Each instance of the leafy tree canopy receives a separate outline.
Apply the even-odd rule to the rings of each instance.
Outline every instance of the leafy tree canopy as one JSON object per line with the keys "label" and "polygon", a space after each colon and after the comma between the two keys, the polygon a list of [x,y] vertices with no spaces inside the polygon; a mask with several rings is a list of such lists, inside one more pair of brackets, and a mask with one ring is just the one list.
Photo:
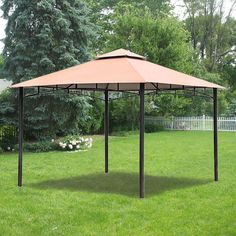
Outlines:
{"label": "leafy tree canopy", "polygon": [[3,74],[2,72],[4,63],[3,61],[3,57],[0,53],[0,79],[4,78],[3,77],[2,73]]}
{"label": "leafy tree canopy", "polygon": [[227,1],[217,0],[203,0],[199,1],[189,0],[184,0],[185,8],[187,14],[187,18],[185,22],[187,29],[191,32],[191,36],[194,49],[198,52],[199,56],[204,64],[206,68],[209,72],[220,73],[223,78],[228,81],[231,86],[235,87],[236,83],[236,20],[233,16],[233,11],[236,5],[236,1],[232,1],[231,6],[227,12],[224,10],[225,2]]}
{"label": "leafy tree canopy", "polygon": [[168,67],[188,72],[191,68],[190,62],[192,57],[191,46],[189,43],[190,35],[184,28],[181,22],[179,22],[175,17],[157,17],[153,16],[148,8],[140,10],[130,5],[118,5],[116,9],[116,13],[114,16],[114,23],[111,32],[107,36],[108,40],[107,41],[105,50],[107,51],[119,48],[125,48],[142,55],[145,55],[149,61]]}
{"label": "leafy tree canopy", "polygon": [[107,41],[107,34],[111,33],[112,29],[112,26],[115,22],[115,17],[117,6],[121,6],[121,9],[126,7],[126,5],[130,5],[137,9],[143,9],[148,7],[153,15],[164,16],[170,13],[171,7],[170,0],[132,0],[103,0],[99,1],[95,0],[85,0],[88,4],[91,10],[91,14],[90,15],[93,23],[95,23],[98,27],[98,34],[93,44],[93,49],[95,53],[100,53],[104,48]]}
{"label": "leafy tree canopy", "polygon": [[[5,44],[3,52],[4,60],[4,72],[6,77],[15,83],[52,72],[84,62],[89,59],[89,39],[94,37],[95,26],[89,20],[89,11],[83,1],[77,0],[44,0],[40,1],[32,0],[4,0],[2,7],[4,17],[7,21]],[[49,96],[41,96],[36,98],[29,98],[25,99],[25,123],[26,133],[30,134],[31,138],[38,138],[42,136],[77,132],[84,129],[85,120],[89,119],[88,113],[91,108],[88,98],[83,98],[76,96],[61,93]],[[4,104],[8,104],[12,100],[16,99],[14,92],[11,92],[11,96],[8,96],[10,101],[5,101]],[[7,109],[1,108],[0,112],[7,111]],[[16,104],[13,109],[17,110]]]}
{"label": "leafy tree canopy", "polygon": [[3,57],[4,56],[0,55],[0,71],[3,67]]}
{"label": "leafy tree canopy", "polygon": [[26,80],[80,63],[89,59],[88,48],[88,38],[93,37],[93,27],[88,18],[88,10],[82,1],[78,0],[44,0],[40,1],[30,0],[4,0],[2,7],[4,17],[7,21],[5,44],[3,52],[5,63],[4,69],[8,77],[14,82],[18,82],[22,80]]}
{"label": "leafy tree canopy", "polygon": [[153,13],[168,12],[171,10],[170,0],[103,0],[99,1],[91,0],[86,0],[90,7],[92,7],[95,12],[101,12],[108,9],[112,10],[119,4],[131,4],[136,7],[146,7],[150,8]]}

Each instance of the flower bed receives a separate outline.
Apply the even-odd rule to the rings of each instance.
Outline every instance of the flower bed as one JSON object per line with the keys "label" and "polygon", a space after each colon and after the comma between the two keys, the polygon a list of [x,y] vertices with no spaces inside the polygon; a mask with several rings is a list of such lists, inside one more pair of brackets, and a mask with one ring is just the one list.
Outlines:
{"label": "flower bed", "polygon": [[[93,144],[93,140],[91,137],[85,138],[78,135],[73,135],[75,136],[67,136],[63,138],[54,139],[42,141],[32,142],[23,142],[23,149],[24,151],[35,152],[46,152],[58,150],[63,151],[78,151],[87,150],[91,148]],[[13,146],[14,147],[9,146],[6,148],[6,151],[18,151],[19,146],[17,144]],[[4,150],[0,148],[0,153],[4,151]]]}
{"label": "flower bed", "polygon": [[93,139],[92,138],[88,138],[78,137],[70,136],[72,137],[67,137],[59,142],[58,141],[58,146],[60,150],[68,151],[85,150],[86,150],[92,147],[93,141]]}

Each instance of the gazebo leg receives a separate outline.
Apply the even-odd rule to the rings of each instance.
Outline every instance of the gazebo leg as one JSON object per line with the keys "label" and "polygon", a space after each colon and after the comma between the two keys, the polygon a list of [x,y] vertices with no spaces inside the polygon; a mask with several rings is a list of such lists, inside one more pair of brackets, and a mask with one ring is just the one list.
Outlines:
{"label": "gazebo leg", "polygon": [[217,102],[217,89],[215,88],[213,88],[213,96],[214,114],[213,118],[214,122],[213,121],[214,125],[214,180],[217,181],[218,181],[218,132],[217,115],[218,111]]}
{"label": "gazebo leg", "polygon": [[140,173],[139,171],[140,179],[140,198],[144,198],[145,190],[144,181],[144,131],[145,127],[144,118],[144,85],[142,82],[140,85],[140,121],[140,154],[139,152],[140,158]]}
{"label": "gazebo leg", "polygon": [[21,187],[22,185],[22,168],[23,150],[23,100],[24,92],[23,87],[20,87],[19,90],[19,146],[18,163],[18,186]]}
{"label": "gazebo leg", "polygon": [[107,175],[108,171],[108,143],[109,127],[109,97],[108,90],[105,90],[105,108],[104,125],[105,141],[105,172]]}

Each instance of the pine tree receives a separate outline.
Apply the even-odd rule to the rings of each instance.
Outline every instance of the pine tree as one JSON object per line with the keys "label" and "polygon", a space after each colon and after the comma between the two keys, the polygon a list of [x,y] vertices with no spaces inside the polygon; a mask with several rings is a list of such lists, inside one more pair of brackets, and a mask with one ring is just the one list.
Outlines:
{"label": "pine tree", "polygon": [[[82,1],[78,0],[4,0],[2,7],[4,17],[7,21],[6,31],[5,46],[3,51],[4,61],[4,76],[16,83],[56,71],[87,61],[89,58],[89,41],[94,35],[94,26],[90,23],[88,15],[88,9]],[[26,98],[25,114],[26,128],[33,138],[44,135],[54,135],[60,133],[65,133],[72,130],[76,132],[81,128],[79,124],[83,122],[86,117],[86,113],[89,109],[89,100],[86,98],[82,98],[62,93],[49,96],[41,96],[38,98]],[[12,96],[15,96],[13,91]]]}
{"label": "pine tree", "polygon": [[5,61],[5,70],[9,79],[13,80],[14,83],[29,79],[74,65],[89,59],[88,48],[88,40],[91,36],[92,32],[92,27],[87,16],[88,10],[84,4],[79,0],[43,0],[39,1],[35,0],[4,0],[2,8],[4,14],[4,18],[8,20],[6,31],[6,37],[4,41],[5,45],[3,53]]}

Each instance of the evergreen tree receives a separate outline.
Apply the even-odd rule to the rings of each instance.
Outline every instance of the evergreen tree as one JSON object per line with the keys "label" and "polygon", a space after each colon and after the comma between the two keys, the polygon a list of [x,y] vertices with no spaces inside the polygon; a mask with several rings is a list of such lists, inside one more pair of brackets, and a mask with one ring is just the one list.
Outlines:
{"label": "evergreen tree", "polygon": [[[87,61],[89,58],[89,39],[94,36],[94,26],[90,23],[88,15],[88,9],[82,1],[78,0],[4,0],[2,7],[4,17],[7,21],[6,31],[5,46],[3,51],[4,61],[4,76],[16,83],[56,71]],[[33,138],[44,135],[54,135],[59,133],[63,134],[69,131],[76,132],[83,127],[80,126],[87,117],[90,107],[88,99],[62,93],[49,96],[40,96],[40,98],[26,98],[25,112],[26,130],[30,133]],[[11,96],[15,97],[13,91]]]}
{"label": "evergreen tree", "polygon": [[88,10],[84,4],[79,0],[44,0],[40,1],[32,0],[4,0],[2,8],[4,14],[4,18],[8,20],[6,28],[6,37],[4,41],[5,45],[3,52],[5,63],[5,69],[7,77],[15,83],[58,70],[83,62],[89,59],[88,48],[88,40],[92,33],[92,27],[87,16]]}

